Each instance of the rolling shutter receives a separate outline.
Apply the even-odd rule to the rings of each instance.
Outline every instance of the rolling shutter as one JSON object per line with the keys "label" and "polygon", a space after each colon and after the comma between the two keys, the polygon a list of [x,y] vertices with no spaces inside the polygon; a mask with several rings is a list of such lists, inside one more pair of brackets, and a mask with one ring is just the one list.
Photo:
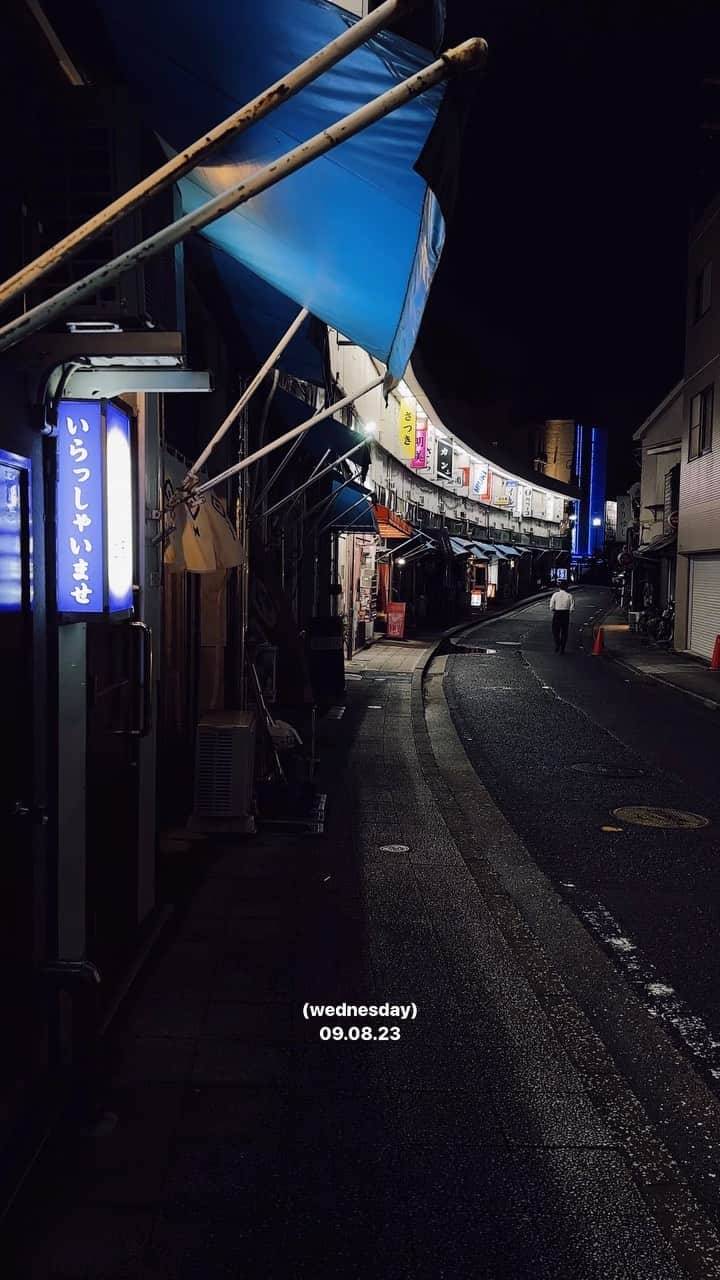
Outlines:
{"label": "rolling shutter", "polygon": [[707,659],[711,658],[716,637],[720,632],[720,555],[719,556],[693,557],[691,561],[691,579],[689,647],[692,652]]}

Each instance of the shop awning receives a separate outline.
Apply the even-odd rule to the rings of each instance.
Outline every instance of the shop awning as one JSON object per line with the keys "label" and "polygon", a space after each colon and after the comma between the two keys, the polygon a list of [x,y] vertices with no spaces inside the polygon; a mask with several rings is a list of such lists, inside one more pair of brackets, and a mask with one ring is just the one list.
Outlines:
{"label": "shop awning", "polygon": [[454,556],[467,556],[473,553],[473,545],[468,540],[450,535],[449,540],[450,548]]}
{"label": "shop awning", "polygon": [[378,532],[373,512],[372,492],[357,483],[344,484],[339,480],[333,480],[332,485],[333,495],[328,506],[323,511],[322,520],[323,526],[339,532],[343,531],[360,533],[365,532],[374,534]]}
{"label": "shop awning", "polygon": [[[450,99],[429,148],[425,149],[445,95],[443,85],[434,87],[248,203],[207,226],[201,236],[285,296],[385,362],[395,376],[402,376],[412,351],[445,236],[440,204],[452,189],[457,149]],[[118,61],[169,155],[180,150],[342,32],[354,18],[327,0],[244,0],[208,9],[197,0],[122,0],[98,0]],[[391,32],[382,32],[192,171],[179,185],[182,208],[186,213],[275,159],[430,63],[431,55]],[[423,171],[434,161],[433,191],[416,167],[423,152]]]}
{"label": "shop awning", "polygon": [[496,558],[499,560],[504,560],[508,558],[504,551],[500,549],[499,545],[482,542],[475,542],[474,546],[478,548],[481,558],[483,555],[487,558]]}
{"label": "shop awning", "polygon": [[404,540],[414,536],[417,532],[414,528],[395,513],[390,511],[387,506],[376,504],[374,508],[374,514],[379,536],[388,541]]}
{"label": "shop awning", "polygon": [[669,555],[676,545],[677,534],[675,530],[668,534],[662,534],[654,539],[648,544],[639,546],[634,550],[634,554],[639,557],[650,558]]}
{"label": "shop awning", "polygon": [[[219,291],[223,295],[260,366],[293,321],[298,311],[296,303],[272,287],[228,253],[205,240],[201,235],[194,235],[191,240],[191,260],[203,274],[210,291]],[[278,364],[284,371],[298,378],[320,385],[324,383],[323,353],[321,343],[315,332],[321,325],[309,316],[280,357]]]}
{"label": "shop awning", "polygon": [[[353,456],[353,461],[363,472],[369,466],[370,458],[369,448],[363,436],[347,427],[335,418],[329,418],[319,423],[308,431],[302,441],[302,450],[313,458],[320,458],[329,450],[331,458],[340,458],[358,446],[362,446]],[[312,416],[315,411],[311,406],[288,392],[278,389],[273,400],[273,418],[282,422],[283,429],[298,426]]]}
{"label": "shop awning", "polygon": [[508,544],[496,544],[496,550],[500,551],[506,556],[514,558],[521,554],[516,548]]}

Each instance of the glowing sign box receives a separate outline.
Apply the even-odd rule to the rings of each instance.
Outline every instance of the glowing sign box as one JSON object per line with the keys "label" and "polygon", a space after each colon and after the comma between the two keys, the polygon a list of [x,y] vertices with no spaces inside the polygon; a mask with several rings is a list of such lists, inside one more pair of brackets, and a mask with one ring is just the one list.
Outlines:
{"label": "glowing sign box", "polygon": [[133,502],[131,428],[128,413],[109,401],[65,401],[59,404],[57,446],[57,612],[77,616],[125,615],[132,610],[133,556]]}

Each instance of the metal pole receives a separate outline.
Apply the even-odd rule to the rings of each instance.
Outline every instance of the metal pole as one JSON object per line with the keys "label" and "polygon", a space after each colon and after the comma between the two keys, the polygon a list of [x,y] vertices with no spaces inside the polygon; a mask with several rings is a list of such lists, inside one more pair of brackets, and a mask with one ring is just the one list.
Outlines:
{"label": "metal pole", "polygon": [[[379,8],[347,29],[343,33],[178,154],[0,285],[0,306],[7,304],[65,261],[74,251],[113,225],[156,194],[188,173],[216,147],[231,140],[259,121],[366,41],[381,28],[416,5],[417,0],[387,0]],[[40,22],[33,0],[27,1]]]}
{"label": "metal pole", "polygon": [[317,424],[365,395],[382,383],[384,379],[382,375],[368,383],[361,391],[349,395],[332,405],[328,406],[310,419],[273,440],[251,455],[218,475],[196,487],[193,492],[197,497],[228,478],[256,462],[262,457],[300,436]]}
{"label": "metal pole", "polygon": [[336,499],[341,491],[354,482],[355,477],[349,477],[328,497],[322,499],[305,512],[305,520],[309,519],[315,512],[319,512],[318,516],[318,520],[322,519]]}
{"label": "metal pole", "polygon": [[217,444],[224,436],[232,423],[250,399],[274,364],[279,356],[286,348],[308,315],[308,310],[303,307],[247,387],[189,471],[186,480],[195,477]]}
{"label": "metal pole", "polygon": [[349,451],[331,463],[321,471],[314,470],[306,481],[292,492],[279,501],[265,513],[268,517],[273,514],[287,502],[299,497],[310,485],[315,483],[332,471],[366,445],[366,441],[361,441]]}
{"label": "metal pole", "polygon": [[302,437],[298,437],[293,443],[286,454],[268,480],[254,504],[254,511],[261,507],[262,503],[268,495],[270,490],[274,485],[300,446]]}
{"label": "metal pole", "polygon": [[[320,469],[331,454],[331,450],[327,449],[319,460],[315,465],[306,481],[289,494],[274,507],[269,509],[266,513],[266,517],[270,516],[281,506],[287,501],[290,501],[290,505],[284,519],[283,523],[286,523],[289,515],[306,489],[324,474]],[[330,463],[330,469],[336,465],[335,463]]]}
{"label": "metal pole", "polygon": [[[349,507],[345,513],[345,515],[349,515],[349,513],[364,502],[371,502],[369,495],[364,495]],[[333,527],[333,522],[332,520],[316,532],[318,537],[329,529]],[[359,512],[357,517],[351,522],[347,526],[348,529],[353,527],[362,516],[362,512]]]}
{"label": "metal pole", "polygon": [[179,242],[191,232],[197,231],[272,187],[288,176],[417,97],[455,72],[474,68],[484,57],[488,48],[485,40],[474,38],[449,51],[427,67],[265,166],[250,178],[240,182],[141,242],[83,279],[74,283],[0,329],[0,352],[40,328],[83,298],[95,293],[129,269]]}

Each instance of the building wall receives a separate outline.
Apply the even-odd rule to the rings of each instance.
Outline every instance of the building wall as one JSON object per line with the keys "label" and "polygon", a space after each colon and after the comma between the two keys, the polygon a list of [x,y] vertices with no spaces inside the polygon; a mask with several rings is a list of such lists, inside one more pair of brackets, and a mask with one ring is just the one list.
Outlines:
{"label": "building wall", "polygon": [[665,477],[681,458],[680,444],[683,432],[683,392],[679,388],[677,393],[642,434],[641,488],[640,495],[640,543],[648,543],[664,532],[663,510],[655,509],[664,503]]}
{"label": "building wall", "polygon": [[547,476],[566,484],[572,484],[574,473],[574,459],[576,424],[574,420],[552,419],[545,422],[542,432],[542,458],[537,461],[537,469]]}
{"label": "building wall", "polygon": [[[718,402],[720,398],[720,196],[708,208],[691,235],[689,251],[685,377],[681,455],[680,500],[678,540],[677,611],[675,643],[679,649],[687,647],[690,570],[690,557],[700,553],[720,553],[720,423]],[[690,412],[693,397],[708,386],[713,386],[713,438],[710,452],[691,460],[689,456]],[[712,262],[712,288],[710,309],[700,319],[695,317],[695,289],[697,277],[707,262]]]}
{"label": "building wall", "polygon": [[[541,541],[562,537],[566,531],[564,495],[527,483],[488,462],[493,479],[490,501],[479,501],[470,496],[473,477],[472,467],[480,457],[437,420],[436,414],[410,373],[407,384],[403,382],[389,393],[386,403],[380,386],[357,401],[357,426],[374,423],[371,467],[366,481],[378,492],[384,491],[384,501],[407,519],[421,523],[430,515],[517,535],[523,534]],[[438,438],[453,443],[456,475],[465,482],[444,481],[429,471],[415,471],[401,449],[400,414],[403,400],[412,400],[419,421],[426,418]],[[366,384],[383,371],[383,366],[358,347],[344,344],[344,340],[330,330],[330,358],[332,373],[345,394]],[[521,516],[508,507],[503,495],[503,479],[530,491]]]}

